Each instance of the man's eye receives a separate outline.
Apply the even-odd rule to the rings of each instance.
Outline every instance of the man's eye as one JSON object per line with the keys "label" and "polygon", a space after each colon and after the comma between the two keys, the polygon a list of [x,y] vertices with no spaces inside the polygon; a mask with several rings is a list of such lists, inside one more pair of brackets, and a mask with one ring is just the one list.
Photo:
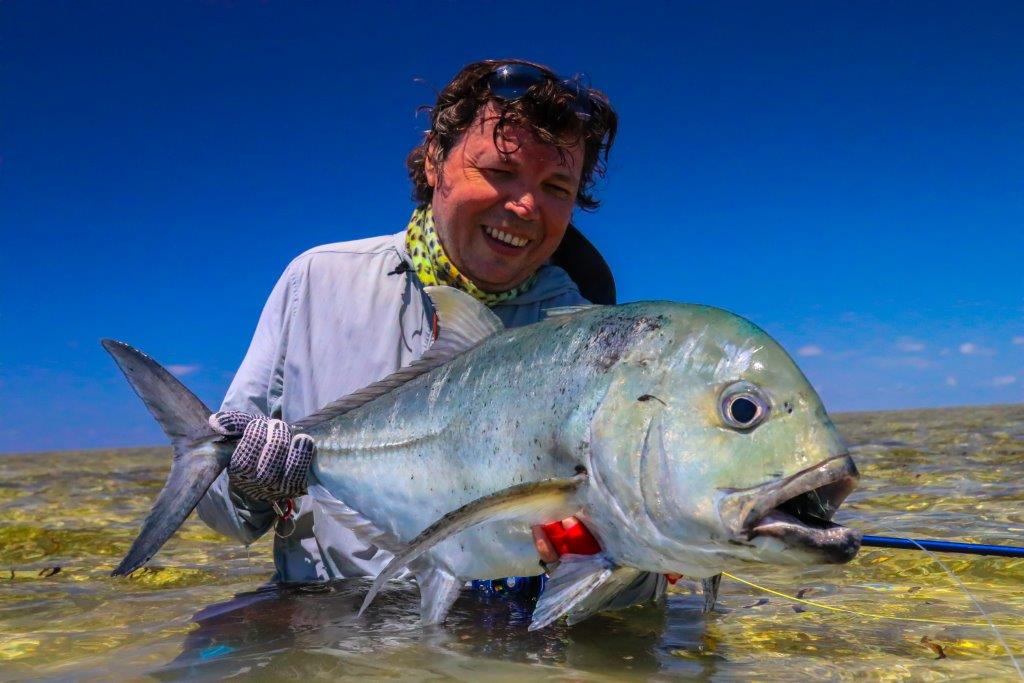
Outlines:
{"label": "man's eye", "polygon": [[572,193],[569,189],[558,185],[547,185],[549,191],[553,194],[560,197],[567,198],[571,197]]}

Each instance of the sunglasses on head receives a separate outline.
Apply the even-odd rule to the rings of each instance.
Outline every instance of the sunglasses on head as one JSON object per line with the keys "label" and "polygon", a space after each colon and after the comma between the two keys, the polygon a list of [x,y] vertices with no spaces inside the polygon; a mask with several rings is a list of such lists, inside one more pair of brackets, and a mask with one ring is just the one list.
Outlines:
{"label": "sunglasses on head", "polygon": [[591,114],[590,90],[588,85],[584,84],[581,76],[561,80],[535,66],[524,64],[508,64],[497,67],[485,77],[491,94],[505,100],[513,100],[521,98],[531,86],[554,81],[562,88],[574,96],[571,106],[572,110],[581,118],[589,118]]}

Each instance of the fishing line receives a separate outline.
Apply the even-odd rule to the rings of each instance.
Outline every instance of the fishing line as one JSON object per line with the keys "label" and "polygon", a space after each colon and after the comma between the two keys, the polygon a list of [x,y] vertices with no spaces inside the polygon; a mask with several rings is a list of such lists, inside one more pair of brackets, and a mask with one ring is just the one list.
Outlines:
{"label": "fishing line", "polygon": [[[944,570],[947,575],[953,580],[968,597],[982,615],[1009,657],[1021,680],[1024,680],[1024,673],[1021,668],[996,625],[992,622],[987,613],[958,577],[933,553],[913,539],[907,539],[925,553]],[[876,520],[876,523],[893,533],[898,533],[891,527]]]}
{"label": "fishing line", "polygon": [[[796,597],[755,583],[723,571],[723,576],[766,593],[787,599],[793,602],[817,607],[825,610],[850,614],[870,618],[922,623],[933,625],[969,626],[982,627],[990,627],[992,622],[971,622],[948,620],[892,616],[863,612],[847,608],[837,607],[814,601]],[[1021,624],[1001,624],[1001,626],[1010,628],[1019,627]]]}
{"label": "fishing line", "polygon": [[[1024,681],[1024,676],[1019,665],[997,627],[977,601],[973,597],[959,579],[939,560],[933,556],[932,557],[956,582],[972,601],[985,618],[985,622],[971,622],[884,615],[828,605],[815,601],[796,597],[749,581],[726,572],[722,573],[725,577],[766,593],[787,599],[792,602],[808,605],[829,611],[843,613],[880,620],[884,619],[907,622],[922,623],[933,625],[940,625],[986,627],[990,628],[994,631],[999,642],[1007,653],[1020,678]],[[998,626],[1011,628],[1020,627],[1020,624],[1012,624],[1006,623]]]}

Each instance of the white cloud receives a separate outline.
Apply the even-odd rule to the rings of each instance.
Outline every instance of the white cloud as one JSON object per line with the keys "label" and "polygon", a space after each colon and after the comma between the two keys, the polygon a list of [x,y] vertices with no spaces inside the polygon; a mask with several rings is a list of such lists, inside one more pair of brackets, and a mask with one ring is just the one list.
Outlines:
{"label": "white cloud", "polygon": [[819,346],[811,344],[813,345],[806,345],[800,348],[797,352],[799,356],[808,357],[819,356],[823,354],[823,350]]}
{"label": "white cloud", "polygon": [[196,364],[173,364],[165,366],[167,370],[177,377],[184,377],[192,374],[196,372],[200,369],[200,365]]}
{"label": "white cloud", "polygon": [[992,349],[981,346],[972,342],[966,342],[959,345],[959,352],[964,355],[987,356],[995,355],[995,353]]}
{"label": "white cloud", "polygon": [[1014,345],[1024,346],[1024,334],[1019,336],[1014,336],[1011,341]]}
{"label": "white cloud", "polygon": [[897,340],[896,345],[898,350],[910,353],[915,353],[923,351],[926,347],[924,343],[909,337],[902,337]]}
{"label": "white cloud", "polygon": [[880,357],[872,359],[872,362],[879,367],[888,368],[903,368],[907,367],[919,369],[924,369],[934,366],[934,362],[918,356],[890,356],[888,357]]}
{"label": "white cloud", "polygon": [[997,387],[1003,387],[1008,386],[1014,384],[1017,380],[1016,376],[1010,375],[1005,375],[992,378],[991,382],[992,386]]}
{"label": "white cloud", "polygon": [[953,387],[958,386],[958,379],[954,376],[951,375],[946,377],[944,382],[946,386]]}

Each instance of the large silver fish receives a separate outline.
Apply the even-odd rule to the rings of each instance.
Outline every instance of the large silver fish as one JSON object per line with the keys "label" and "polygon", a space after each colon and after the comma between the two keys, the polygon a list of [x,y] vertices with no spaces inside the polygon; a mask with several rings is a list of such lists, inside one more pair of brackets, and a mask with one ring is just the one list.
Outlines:
{"label": "large silver fish", "polygon": [[[408,567],[419,581],[423,622],[442,622],[466,580],[540,574],[530,526],[575,515],[594,533],[604,550],[596,556],[566,556],[553,572],[536,608],[531,628],[539,628],[566,614],[572,623],[600,610],[623,606],[643,574],[683,573],[717,590],[716,574],[754,562],[798,565],[847,562],[859,551],[860,535],[829,520],[856,483],[857,469],[813,389],[782,347],[752,323],[717,308],[660,301],[563,309],[536,324],[506,331],[490,310],[456,289],[426,288],[440,319],[439,337],[420,361],[292,425],[316,440],[310,492],[325,514],[335,514],[365,539],[396,553],[367,596],[364,609],[391,576]],[[182,523],[229,460],[234,444],[213,433],[206,423],[210,410],[158,364],[126,344],[105,340],[105,345],[173,442],[175,454],[170,476],[133,546],[114,574],[126,574],[148,561]],[[335,501],[343,501],[364,519],[348,520]]]}

